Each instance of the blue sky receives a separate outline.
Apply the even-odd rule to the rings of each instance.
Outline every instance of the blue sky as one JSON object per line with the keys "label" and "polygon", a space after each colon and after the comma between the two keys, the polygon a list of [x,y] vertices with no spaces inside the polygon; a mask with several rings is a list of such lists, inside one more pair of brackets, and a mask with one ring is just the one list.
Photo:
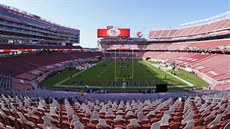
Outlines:
{"label": "blue sky", "polygon": [[210,17],[230,10],[230,0],[0,0],[0,3],[12,6],[31,13],[35,14],[52,21],[56,23],[74,27],[79,28],[81,32],[80,41],[80,45],[84,47],[97,47],[97,28],[102,28],[108,25],[112,25],[118,27],[131,27],[131,36],[135,37],[137,31],[142,31],[144,37],[147,37],[149,31],[152,29],[178,26],[180,24]]}

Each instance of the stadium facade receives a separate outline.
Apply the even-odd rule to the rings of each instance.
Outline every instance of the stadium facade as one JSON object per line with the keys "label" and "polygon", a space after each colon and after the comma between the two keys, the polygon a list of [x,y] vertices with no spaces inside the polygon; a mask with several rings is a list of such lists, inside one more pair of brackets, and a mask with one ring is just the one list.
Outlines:
{"label": "stadium facade", "polygon": [[[200,20],[179,25],[179,27],[164,29],[150,30],[147,38],[132,38],[128,36],[125,37],[120,35],[116,36],[99,36],[100,40],[99,41],[100,47],[101,45],[102,50],[106,51],[117,50],[130,50],[141,51],[146,50],[144,51],[155,50],[172,50],[195,51],[202,51],[200,50],[209,51],[214,51],[229,52],[230,24],[230,10],[221,14],[208,18]],[[226,41],[223,43],[218,43],[214,41],[217,40]],[[210,45],[206,45],[202,42],[210,42]],[[200,48],[203,43],[204,49]],[[177,47],[173,47],[178,43]],[[172,49],[168,46],[172,46]],[[178,49],[179,45],[181,49]]]}
{"label": "stadium facade", "polygon": [[47,20],[36,15],[17,9],[13,7],[0,4],[0,44],[5,43],[10,44],[8,43],[19,44],[42,44],[57,45],[68,46],[74,44],[79,43],[79,37],[80,33],[79,29],[63,26]]}

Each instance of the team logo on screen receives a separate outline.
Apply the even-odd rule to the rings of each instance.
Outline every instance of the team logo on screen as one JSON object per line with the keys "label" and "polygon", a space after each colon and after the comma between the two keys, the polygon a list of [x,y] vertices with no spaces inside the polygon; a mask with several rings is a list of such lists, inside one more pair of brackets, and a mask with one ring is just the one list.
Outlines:
{"label": "team logo on screen", "polygon": [[108,30],[107,31],[107,35],[110,36],[119,36],[121,32],[119,29],[113,28]]}

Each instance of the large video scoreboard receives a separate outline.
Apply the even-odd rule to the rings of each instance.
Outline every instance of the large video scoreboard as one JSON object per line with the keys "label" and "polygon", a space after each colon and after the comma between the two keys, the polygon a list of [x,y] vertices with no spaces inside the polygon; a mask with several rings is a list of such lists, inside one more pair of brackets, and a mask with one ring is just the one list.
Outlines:
{"label": "large video scoreboard", "polygon": [[130,28],[117,28],[110,26],[106,27],[108,28],[102,28],[97,30],[97,34],[98,38],[114,37],[130,37]]}

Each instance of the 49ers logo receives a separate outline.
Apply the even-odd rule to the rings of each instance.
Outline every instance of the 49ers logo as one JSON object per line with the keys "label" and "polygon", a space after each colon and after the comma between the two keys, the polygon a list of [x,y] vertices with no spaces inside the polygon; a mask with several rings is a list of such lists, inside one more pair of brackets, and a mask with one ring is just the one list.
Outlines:
{"label": "49ers logo", "polygon": [[112,36],[119,36],[121,32],[119,29],[113,28],[108,30],[107,31],[107,35]]}

